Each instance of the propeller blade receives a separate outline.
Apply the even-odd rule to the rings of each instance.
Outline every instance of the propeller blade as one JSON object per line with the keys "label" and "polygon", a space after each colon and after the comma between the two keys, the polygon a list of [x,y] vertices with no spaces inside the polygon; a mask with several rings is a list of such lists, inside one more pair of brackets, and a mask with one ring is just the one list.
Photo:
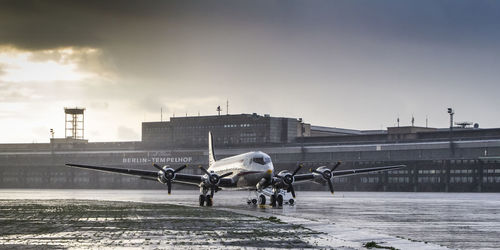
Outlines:
{"label": "propeller blade", "polygon": [[200,165],[199,167],[202,171],[208,175],[209,175],[211,174],[207,171],[209,170],[207,170],[202,166]]}
{"label": "propeller blade", "polygon": [[297,172],[301,169],[303,165],[301,164],[300,163],[294,172],[293,172],[292,176],[295,176]]}
{"label": "propeller blade", "polygon": [[335,169],[341,165],[341,161],[338,161],[333,167],[331,170],[333,172]]}
{"label": "propeller blade", "polygon": [[172,184],[170,180],[167,180],[167,184],[168,192],[169,196],[171,193],[171,184]]}
{"label": "propeller blade", "polygon": [[295,196],[295,192],[293,186],[294,185],[289,185],[289,190],[291,193],[293,198],[297,197]]}
{"label": "propeller blade", "polygon": [[153,166],[159,170],[163,172],[165,172],[165,170],[160,166],[155,163],[153,163]]}
{"label": "propeller blade", "polygon": [[220,178],[224,178],[225,177],[233,174],[233,172],[230,172],[226,173],[220,176]]}
{"label": "propeller blade", "polygon": [[214,197],[215,189],[213,186],[211,189],[211,198],[213,198]]}
{"label": "propeller blade", "polygon": [[174,171],[174,173],[176,173],[182,170],[187,167],[187,165],[183,165],[181,166]]}
{"label": "propeller blade", "polygon": [[334,192],[333,185],[331,180],[326,181],[328,182],[328,185],[330,190],[333,195]]}

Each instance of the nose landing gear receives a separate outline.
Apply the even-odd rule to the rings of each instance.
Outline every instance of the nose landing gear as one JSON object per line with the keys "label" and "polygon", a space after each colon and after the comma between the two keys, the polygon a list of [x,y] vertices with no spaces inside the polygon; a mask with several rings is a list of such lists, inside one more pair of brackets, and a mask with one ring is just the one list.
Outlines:
{"label": "nose landing gear", "polygon": [[266,196],[264,194],[260,194],[255,198],[250,198],[250,196],[247,200],[247,204],[250,205],[265,205],[266,203]]}
{"label": "nose landing gear", "polygon": [[255,206],[262,206],[266,205],[266,201],[271,207],[276,208],[276,207],[280,208],[287,204],[291,206],[295,204],[295,199],[290,196],[287,192],[281,190],[275,193],[270,190],[263,190],[263,192],[258,192],[254,191],[249,193],[249,197],[247,199],[247,204]]}

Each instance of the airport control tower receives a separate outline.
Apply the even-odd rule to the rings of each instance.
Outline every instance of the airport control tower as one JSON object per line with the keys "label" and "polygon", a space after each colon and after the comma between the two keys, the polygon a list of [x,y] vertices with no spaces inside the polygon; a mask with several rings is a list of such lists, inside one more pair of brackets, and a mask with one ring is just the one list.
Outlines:
{"label": "airport control tower", "polygon": [[74,108],[64,108],[65,112],[65,138],[78,139],[84,139],[84,114],[85,108],[80,108],[76,107]]}

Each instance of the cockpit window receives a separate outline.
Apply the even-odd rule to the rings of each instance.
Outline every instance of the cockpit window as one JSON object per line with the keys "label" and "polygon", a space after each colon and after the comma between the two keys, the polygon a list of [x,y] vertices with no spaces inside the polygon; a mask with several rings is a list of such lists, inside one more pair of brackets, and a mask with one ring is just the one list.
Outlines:
{"label": "cockpit window", "polygon": [[268,157],[256,157],[258,158],[253,158],[252,161],[259,164],[264,165],[271,162],[271,159]]}

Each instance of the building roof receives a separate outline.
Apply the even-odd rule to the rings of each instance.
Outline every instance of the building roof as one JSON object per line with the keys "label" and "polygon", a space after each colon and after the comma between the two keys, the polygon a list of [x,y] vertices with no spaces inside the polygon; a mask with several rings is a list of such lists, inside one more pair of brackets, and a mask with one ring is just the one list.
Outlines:
{"label": "building roof", "polygon": [[332,127],[318,126],[311,126],[311,131],[318,131],[330,133],[340,134],[344,134],[361,135],[362,133],[361,131],[352,129],[348,129]]}

